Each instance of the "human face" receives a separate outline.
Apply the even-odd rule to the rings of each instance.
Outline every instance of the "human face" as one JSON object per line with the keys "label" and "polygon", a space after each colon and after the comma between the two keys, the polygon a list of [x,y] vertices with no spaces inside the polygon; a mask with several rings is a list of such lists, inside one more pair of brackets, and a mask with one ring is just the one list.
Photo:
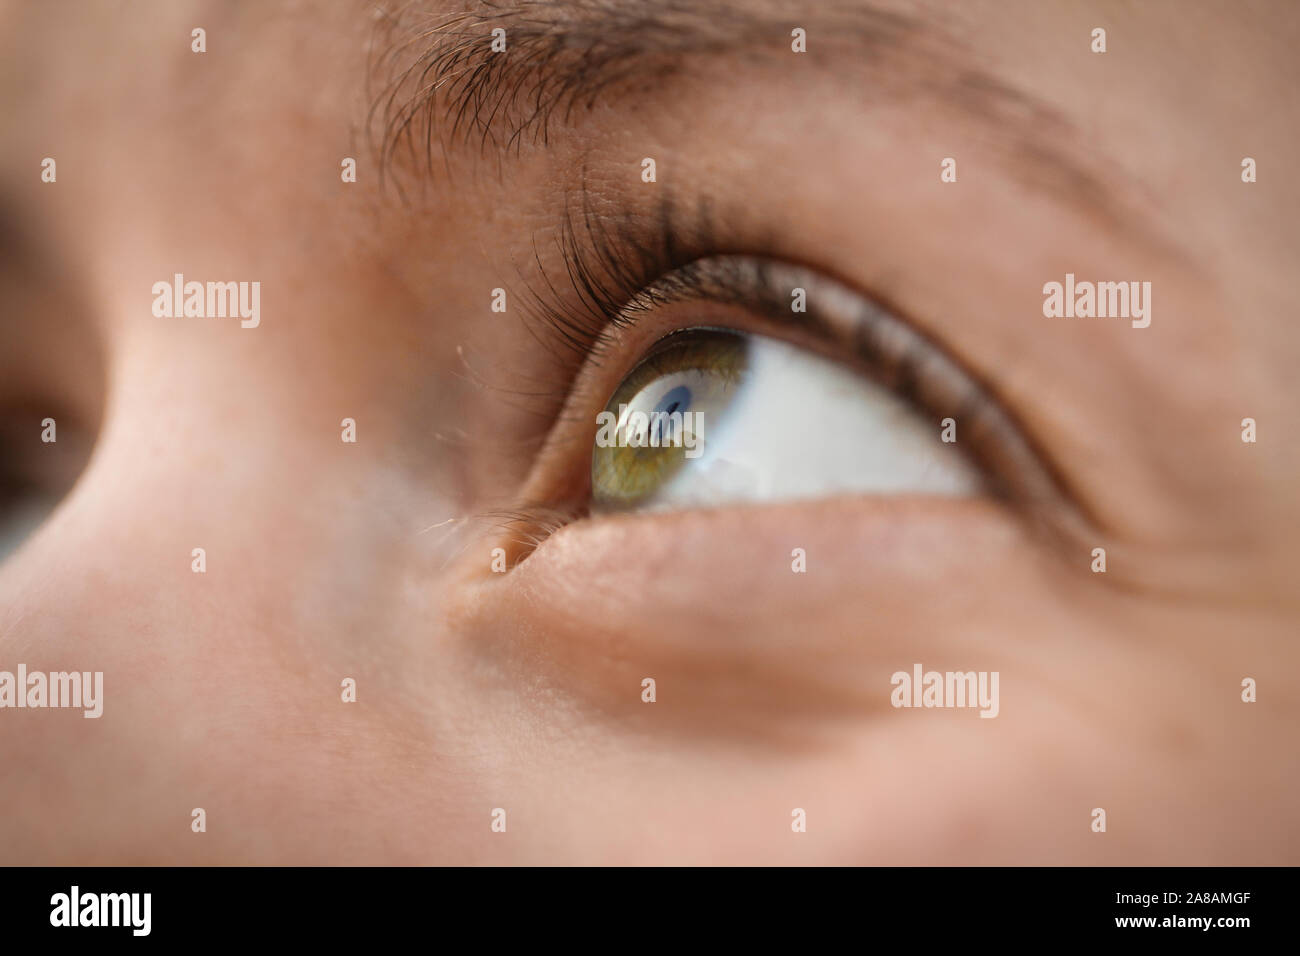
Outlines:
{"label": "human face", "polygon": [[[1290,281],[1297,252],[1296,124],[1284,122],[1296,84],[1297,17],[1170,2],[1066,9],[1034,3],[702,2],[683,13],[652,3],[549,2],[517,15],[452,16],[442,0],[387,13],[365,4],[159,3],[8,6],[2,195],[6,216],[3,450],[19,507],[64,497],[0,567],[0,670],[102,672],[102,717],[40,708],[0,709],[0,858],[16,863],[1296,863],[1297,540],[1296,327]],[[738,473],[628,452],[601,479],[607,507],[591,508],[598,416],[640,367],[646,392],[677,374],[693,401],[711,387],[704,434]],[[929,707],[902,684],[920,672],[998,674],[995,707]],[[187,283],[241,283],[246,310],[223,318],[184,314]],[[1138,283],[1081,317],[1076,283]]]}

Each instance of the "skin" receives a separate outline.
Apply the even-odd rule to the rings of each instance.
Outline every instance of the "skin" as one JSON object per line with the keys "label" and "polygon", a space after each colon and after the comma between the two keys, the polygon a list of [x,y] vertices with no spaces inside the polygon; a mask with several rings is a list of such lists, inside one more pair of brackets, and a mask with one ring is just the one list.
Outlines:
{"label": "skin", "polygon": [[[105,716],[50,710],[0,711],[0,860],[9,863],[870,863],[1295,864],[1300,856],[1297,615],[1296,369],[1300,348],[1290,279],[1297,252],[1296,126],[1286,122],[1300,21],[1281,6],[1146,4],[1085,13],[1027,2],[897,8],[937,25],[1010,87],[1031,90],[1075,131],[1051,143],[1107,187],[1104,200],[1034,184],[1046,162],[948,99],[893,97],[775,56],[746,72],[720,61],[559,125],[550,147],[526,143],[516,158],[454,148],[421,195],[416,164],[398,165],[385,189],[365,142],[370,14],[362,4],[139,5],[5,6],[3,191],[60,283],[29,274],[8,325],[73,328],[47,348],[36,331],[12,341],[83,367],[95,342],[104,385],[52,368],[37,390],[100,425],[92,459],[61,505],[0,569],[0,668],[103,670]],[[491,289],[521,293],[519,272],[584,162],[593,195],[648,210],[655,187],[640,182],[641,157],[657,157],[660,185],[723,207],[738,251],[761,232],[787,257],[888,301],[988,382],[1059,474],[1083,523],[1062,537],[1045,536],[1014,503],[873,496],[579,520],[557,530],[506,575],[490,571],[491,550],[514,539],[493,521],[451,521],[562,490],[587,465],[595,412],[653,341],[690,319],[677,307],[607,336],[600,367],[540,347],[519,308],[490,312]],[[150,286],[173,275],[262,282],[262,323],[153,317]],[[912,667],[1000,672],[1001,711],[891,709],[889,675]],[[1152,282],[1153,323],[1043,317],[1041,286],[1064,277]],[[1108,28],[1110,53],[1088,52],[1095,25]],[[58,183],[39,182],[41,157],[58,159]],[[358,158],[358,182],[339,182],[341,157]],[[1259,182],[1240,182],[1241,157],[1259,161]],[[945,156],[958,158],[958,183],[938,181]],[[1089,572],[1093,547],[1107,548],[1107,574]],[[760,319],[732,310],[737,327],[770,332]],[[196,25],[208,29],[208,53],[188,49]],[[1242,678],[1258,680],[1258,703],[1241,702]],[[339,441],[343,417],[357,420],[357,443]],[[807,833],[791,833],[791,809],[807,810]],[[794,547],[807,551],[808,573],[790,573]],[[1258,421],[1258,443],[1240,441],[1245,416]],[[206,549],[207,573],[191,573],[192,548]],[[357,680],[357,703],[339,700],[344,677]],[[495,807],[508,810],[508,832],[489,829]],[[657,702],[641,702],[642,678],[656,678]],[[206,833],[189,828],[194,807],[207,811]],[[1106,833],[1090,830],[1095,807],[1107,810]],[[528,398],[540,381],[558,397]]]}

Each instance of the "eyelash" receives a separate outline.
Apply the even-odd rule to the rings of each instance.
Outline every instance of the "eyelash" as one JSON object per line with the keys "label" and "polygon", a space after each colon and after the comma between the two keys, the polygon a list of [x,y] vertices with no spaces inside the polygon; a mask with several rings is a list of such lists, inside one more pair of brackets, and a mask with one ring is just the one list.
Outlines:
{"label": "eyelash", "polygon": [[563,265],[565,293],[560,291],[545,266],[540,251],[534,248],[537,279],[525,282],[525,317],[543,326],[551,338],[570,349],[569,363],[595,357],[591,354],[605,328],[631,325],[662,300],[649,298],[654,284],[670,275],[680,275],[672,290],[679,298],[692,290],[693,275],[687,267],[699,257],[733,252],[761,256],[774,254],[775,242],[746,243],[743,247],[725,242],[706,201],[685,212],[665,189],[651,215],[612,216],[595,211],[593,195],[584,188],[577,195],[578,208],[567,196],[556,241],[558,256]]}

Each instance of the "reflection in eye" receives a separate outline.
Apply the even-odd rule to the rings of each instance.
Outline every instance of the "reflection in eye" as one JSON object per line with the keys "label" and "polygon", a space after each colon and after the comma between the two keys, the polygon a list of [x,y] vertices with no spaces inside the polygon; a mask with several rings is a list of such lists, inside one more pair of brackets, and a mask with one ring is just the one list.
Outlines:
{"label": "reflection in eye", "polygon": [[597,512],[625,509],[654,510],[733,503],[806,499],[842,493],[916,493],[966,495],[980,492],[979,473],[954,447],[941,441],[939,422],[922,418],[912,406],[886,388],[804,349],[767,337],[714,329],[693,329],[672,334],[660,342],[616,390],[600,419],[592,460],[592,511]]}

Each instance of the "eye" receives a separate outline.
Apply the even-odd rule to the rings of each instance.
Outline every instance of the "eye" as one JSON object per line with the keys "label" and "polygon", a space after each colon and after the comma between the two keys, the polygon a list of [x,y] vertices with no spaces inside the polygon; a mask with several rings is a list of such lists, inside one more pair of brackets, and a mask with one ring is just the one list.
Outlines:
{"label": "eye", "polygon": [[938,420],[930,420],[885,386],[801,347],[768,336],[713,328],[677,330],[657,343],[615,391],[600,418],[591,464],[592,511],[653,510],[732,503],[794,500],[846,493],[916,493],[967,495],[980,492],[980,474],[952,444],[943,442]]}
{"label": "eye", "polygon": [[1085,521],[1019,423],[981,377],[894,309],[810,267],[754,256],[728,254],[695,258],[625,292],[575,280],[600,308],[591,312],[545,298],[535,316],[552,328],[553,341],[580,347],[576,369],[515,508],[492,513],[500,519],[512,567],[565,524],[589,516],[863,495],[940,497],[952,501],[995,500],[1032,525],[1058,534],[1075,532]]}

